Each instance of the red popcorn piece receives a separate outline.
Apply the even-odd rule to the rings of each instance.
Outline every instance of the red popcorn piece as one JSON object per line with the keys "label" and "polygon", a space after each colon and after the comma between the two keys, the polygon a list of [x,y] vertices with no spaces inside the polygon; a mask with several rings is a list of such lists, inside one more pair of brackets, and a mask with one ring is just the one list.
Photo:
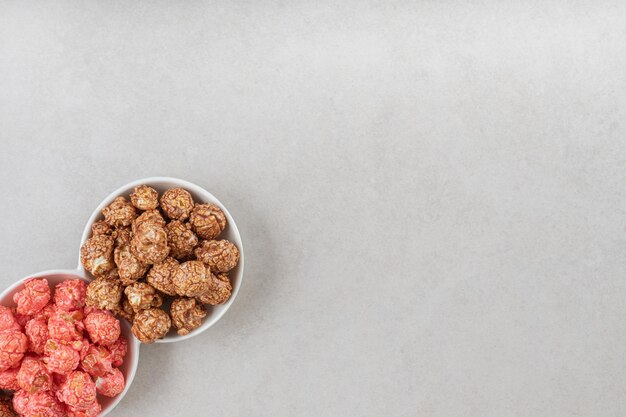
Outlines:
{"label": "red popcorn piece", "polygon": [[81,341],[76,341],[72,343],[72,347],[79,353],[81,361],[87,354],[88,350],[91,345],[88,339],[85,338]]}
{"label": "red popcorn piece", "polygon": [[92,342],[106,346],[113,344],[120,336],[120,322],[111,314],[104,311],[94,311],[88,315],[84,320],[84,324]]}
{"label": "red popcorn piece", "polygon": [[13,397],[13,406],[15,411],[22,417],[64,417],[64,407],[55,397],[50,391],[42,391],[34,393],[28,393],[20,389]]}
{"label": "red popcorn piece", "polygon": [[98,377],[95,382],[97,391],[100,394],[109,397],[113,397],[119,394],[123,391],[125,384],[124,377],[120,370],[115,367],[110,373],[102,377]]}
{"label": "red popcorn piece", "polygon": [[88,409],[96,399],[96,387],[94,382],[87,373],[80,371],[73,371],[68,377],[64,384],[60,388],[57,392],[58,399],[69,406],[75,409]]}
{"label": "red popcorn piece", "polygon": [[81,308],[85,305],[86,299],[86,292],[87,286],[85,282],[79,279],[73,279],[71,280],[67,280],[62,282],[55,287],[54,302],[58,309],[68,311],[76,310]]}
{"label": "red popcorn piece", "polygon": [[60,341],[49,339],[46,343],[44,349],[45,356],[43,359],[49,371],[52,372],[64,375],[69,373],[78,367],[80,356],[79,352],[70,345]]}
{"label": "red popcorn piece", "polygon": [[82,340],[82,331],[83,327],[82,318],[82,312],[78,311],[68,312],[60,310],[50,316],[48,323],[48,328],[49,338],[57,340],[70,342],[77,340]]}
{"label": "red popcorn piece", "polygon": [[68,407],[67,412],[67,417],[97,417],[101,410],[100,404],[95,400],[88,408],[84,409]]}
{"label": "red popcorn piece", "polygon": [[17,366],[23,357],[28,345],[28,341],[25,334],[18,330],[12,330],[10,329],[0,332],[0,371],[3,371],[13,367]]}
{"label": "red popcorn piece", "polygon": [[40,355],[44,355],[44,348],[45,344],[48,339],[48,326],[46,318],[42,316],[37,317],[32,319],[25,324],[25,333],[29,342],[29,350]]}
{"label": "red popcorn piece", "polygon": [[41,359],[29,356],[28,356],[23,359],[17,375],[17,381],[21,389],[29,393],[33,393],[41,391],[46,391],[52,389],[52,376]]}
{"label": "red popcorn piece", "polygon": [[116,342],[109,346],[111,356],[110,358],[113,366],[117,367],[123,365],[123,360],[128,350],[128,343],[124,337],[120,336]]}
{"label": "red popcorn piece", "polygon": [[7,390],[16,391],[20,389],[17,380],[17,375],[20,368],[16,367],[0,372],[0,390]]}
{"label": "red popcorn piece", "polygon": [[46,279],[29,279],[24,282],[24,289],[14,294],[13,299],[17,305],[16,310],[19,314],[33,315],[43,309],[47,305],[50,300],[51,296],[50,288]]}
{"label": "red popcorn piece", "polygon": [[17,321],[15,316],[10,308],[4,306],[0,306],[0,331],[7,330],[21,330],[20,325]]}
{"label": "red popcorn piece", "polygon": [[112,371],[111,357],[111,353],[105,346],[90,345],[86,356],[82,360],[80,365],[83,370],[92,376],[99,377],[106,375]]}

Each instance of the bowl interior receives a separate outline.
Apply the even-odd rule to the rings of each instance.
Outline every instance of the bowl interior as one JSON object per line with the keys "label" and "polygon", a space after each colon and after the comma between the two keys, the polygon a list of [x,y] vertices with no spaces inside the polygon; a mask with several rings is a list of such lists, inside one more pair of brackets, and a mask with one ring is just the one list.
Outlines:
{"label": "bowl interior", "polygon": [[[199,334],[213,325],[223,316],[235,299],[242,281],[244,265],[244,252],[240,234],[234,220],[224,205],[214,196],[209,192],[195,184],[180,179],[165,177],[154,177],[137,180],[125,185],[116,190],[103,200],[90,217],[83,233],[80,246],[91,236],[91,227],[94,222],[103,219],[101,212],[103,208],[110,204],[116,197],[121,195],[128,198],[136,185],[146,184],[159,191],[159,196],[168,189],[178,187],[183,188],[190,192],[196,203],[212,203],[221,208],[227,219],[227,226],[217,239],[227,239],[237,246],[240,252],[240,261],[236,268],[229,272],[229,277],[233,288],[231,296],[226,303],[215,306],[207,306],[207,316],[200,327],[184,336],[177,335],[173,329],[162,339],[156,341],[156,343],[166,343],[184,340]],[[84,270],[79,260],[79,270],[85,273],[87,277],[92,278],[90,274]]]}
{"label": "bowl interior", "polygon": [[[124,359],[123,365],[119,368],[125,378],[126,383],[124,391],[115,397],[112,398],[98,395],[98,400],[102,407],[100,416],[104,416],[113,409],[124,396],[132,383],[137,369],[139,353],[139,342],[133,337],[129,324],[124,320],[120,320],[121,324],[121,333],[128,342],[128,352]],[[30,278],[46,278],[52,290],[59,283],[68,279],[80,279],[88,282],[88,280],[74,271],[56,270],[54,271],[48,271],[32,275],[17,282],[0,294],[0,304],[10,307],[14,307],[13,295],[18,291],[23,290],[23,280]]]}

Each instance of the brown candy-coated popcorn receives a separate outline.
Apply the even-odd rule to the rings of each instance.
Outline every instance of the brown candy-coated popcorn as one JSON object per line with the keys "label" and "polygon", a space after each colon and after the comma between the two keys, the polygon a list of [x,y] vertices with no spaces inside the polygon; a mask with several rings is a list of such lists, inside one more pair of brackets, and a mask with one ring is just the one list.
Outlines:
{"label": "brown candy-coated popcorn", "polygon": [[163,310],[159,308],[149,308],[138,313],[133,320],[132,331],[135,336],[143,343],[151,343],[165,336],[171,327],[171,321],[169,315]]}
{"label": "brown candy-coated popcorn", "polygon": [[173,278],[176,271],[180,268],[180,264],[176,260],[171,257],[167,257],[164,261],[153,265],[153,266],[148,273],[146,278],[147,282],[159,291],[167,295],[176,295],[176,291],[173,282]]}
{"label": "brown candy-coated popcorn", "polygon": [[193,252],[194,248],[198,245],[198,238],[191,229],[191,225],[188,223],[183,223],[177,220],[174,220],[166,225],[166,229],[168,240],[168,244],[170,248],[170,256],[171,256],[177,259],[181,259],[190,256]]}
{"label": "brown candy-coated popcorn", "polygon": [[124,296],[119,306],[112,312],[117,316],[121,317],[125,319],[129,322],[132,323],[135,313],[132,308],[127,298]]}
{"label": "brown candy-coated popcorn", "polygon": [[194,252],[197,258],[210,267],[211,270],[215,272],[228,272],[236,266],[239,260],[239,252],[237,247],[232,243],[226,240],[205,240]]}
{"label": "brown candy-coated popcorn", "polygon": [[114,227],[130,226],[133,220],[138,216],[134,206],[122,196],[119,196],[108,206],[103,209],[102,212],[107,223]]}
{"label": "brown candy-coated popcorn", "polygon": [[173,283],[177,294],[182,296],[193,297],[203,292],[209,282],[211,273],[202,262],[195,260],[197,261],[188,261],[181,264],[180,267],[173,276]]}
{"label": "brown candy-coated popcorn", "polygon": [[97,235],[88,239],[81,248],[80,253],[80,260],[85,269],[96,277],[104,275],[116,267],[113,261],[113,249],[114,241],[112,237],[105,235]]}
{"label": "brown candy-coated popcorn", "polygon": [[114,310],[119,309],[122,292],[122,287],[119,281],[106,278],[98,278],[87,285],[87,297],[86,304],[89,306],[109,310]]}
{"label": "brown candy-coated popcorn", "polygon": [[161,295],[157,293],[156,289],[147,283],[137,282],[125,288],[124,292],[132,309],[136,312],[154,307],[160,307],[163,302]]}
{"label": "brown candy-coated popcorn", "polygon": [[141,185],[134,188],[134,192],[130,196],[131,203],[138,209],[143,211],[150,210],[154,209],[158,207],[158,192],[150,186],[146,185]]}
{"label": "brown candy-coated popcorn", "polygon": [[164,227],[152,222],[144,222],[137,227],[136,233],[134,233],[131,243],[131,249],[140,261],[146,264],[152,264],[157,263],[163,260],[168,256],[170,249],[167,243],[167,234]]}
{"label": "brown candy-coated popcorn", "polygon": [[104,220],[100,220],[93,223],[91,227],[92,234],[93,236],[98,235],[111,235],[111,234],[113,230],[111,226],[106,222]]}
{"label": "brown candy-coated popcorn", "polygon": [[131,227],[123,227],[121,228],[117,228],[112,232],[112,236],[114,239],[114,243],[115,247],[118,247],[130,244],[132,238]]}
{"label": "brown candy-coated popcorn", "polygon": [[224,229],[226,226],[226,217],[220,208],[213,204],[208,203],[206,204],[200,204],[195,206],[190,216],[190,223],[193,229],[201,238],[209,240],[216,238]]}
{"label": "brown candy-coated popcorn", "polygon": [[119,278],[123,286],[124,285],[130,285],[145,275],[148,269],[148,265],[140,261],[137,256],[134,255],[130,249],[130,244],[126,244],[121,246],[117,246],[114,251],[114,260],[117,266]]}
{"label": "brown candy-coated popcorn", "polygon": [[143,213],[133,221],[132,226],[132,232],[137,234],[137,229],[141,224],[151,222],[149,223],[154,223],[162,227],[166,225],[164,218],[158,210],[148,210]]}
{"label": "brown candy-coated popcorn", "polygon": [[206,308],[195,300],[197,299],[189,298],[177,298],[172,302],[170,312],[173,325],[178,329],[177,332],[180,335],[185,335],[197,328],[202,324],[202,320],[207,314]]}
{"label": "brown candy-coated popcorn", "polygon": [[193,198],[189,192],[181,188],[173,188],[166,191],[161,197],[160,201],[162,210],[163,210],[167,217],[173,220],[184,220],[189,217],[189,215],[194,206]]}
{"label": "brown candy-coated popcorn", "polygon": [[196,297],[201,303],[213,305],[222,304],[228,300],[232,291],[232,286],[226,273],[210,274],[209,272],[210,278],[202,291]]}

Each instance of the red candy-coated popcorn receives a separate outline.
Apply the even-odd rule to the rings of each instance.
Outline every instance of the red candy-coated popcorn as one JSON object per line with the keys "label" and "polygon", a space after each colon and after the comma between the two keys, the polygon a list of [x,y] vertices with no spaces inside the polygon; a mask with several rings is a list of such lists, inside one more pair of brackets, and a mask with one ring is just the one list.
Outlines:
{"label": "red candy-coated popcorn", "polygon": [[46,279],[29,279],[24,282],[24,289],[14,294],[13,299],[16,304],[17,304],[16,311],[21,314],[31,315],[36,313],[43,309],[47,305],[50,300],[51,296],[50,288]]}
{"label": "red candy-coated popcorn", "polygon": [[111,355],[110,358],[113,366],[117,367],[122,365],[124,357],[128,350],[128,343],[124,337],[120,336],[116,342],[109,346],[109,350]]}
{"label": "red candy-coated popcorn", "polygon": [[4,306],[0,306],[0,331],[7,330],[21,330],[20,325],[17,321],[15,316],[10,308]]}
{"label": "red candy-coated popcorn", "polygon": [[28,345],[28,341],[26,335],[21,332],[22,331],[9,329],[0,332],[0,371],[3,371],[13,367],[17,366],[23,357]]}
{"label": "red candy-coated popcorn", "polygon": [[80,311],[68,312],[60,310],[51,315],[48,321],[48,328],[49,338],[61,341],[65,341],[69,342],[77,340],[82,340],[82,331],[83,327],[82,318],[82,312]]}
{"label": "red candy-coated popcorn", "polygon": [[13,406],[15,411],[22,417],[63,417],[64,413],[64,407],[50,391],[43,391],[35,393],[27,393],[26,391],[20,390],[13,396]]}
{"label": "red candy-coated popcorn", "polygon": [[40,355],[44,355],[44,348],[45,344],[48,339],[48,325],[46,320],[44,316],[39,316],[28,321],[25,326],[25,333],[28,338],[29,344],[29,350]]}
{"label": "red candy-coated popcorn", "polygon": [[57,397],[64,403],[73,408],[84,409],[89,408],[96,399],[96,386],[90,375],[81,371],[73,371],[68,377],[64,384],[60,388],[57,392]]}
{"label": "red candy-coated popcorn", "polygon": [[49,371],[64,375],[77,368],[80,360],[80,353],[70,345],[60,341],[57,341],[50,339],[46,342],[44,350],[45,356],[43,360],[47,366]]}
{"label": "red candy-coated popcorn", "polygon": [[28,356],[23,359],[17,375],[17,381],[21,389],[29,393],[33,393],[41,391],[46,391],[52,389],[52,376],[41,359],[29,356]]}
{"label": "red candy-coated popcorn", "polygon": [[116,367],[111,372],[104,376],[96,378],[96,384],[97,392],[102,395],[109,397],[113,397],[117,395],[123,391],[125,384],[124,377],[122,373]]}
{"label": "red candy-coated popcorn", "polygon": [[91,345],[88,350],[86,355],[81,361],[81,368],[90,375],[96,377],[103,376],[112,371],[111,357],[111,353],[107,348],[103,346]]}
{"label": "red candy-coated popcorn", "polygon": [[87,286],[84,281],[77,279],[67,280],[62,282],[55,287],[54,302],[58,309],[68,311],[76,310],[81,308],[85,305],[86,299],[86,290]]}
{"label": "red candy-coated popcorn", "polygon": [[47,304],[43,309],[32,316],[32,318],[43,318],[47,321],[49,317],[56,313],[58,310],[55,304]]}
{"label": "red candy-coated popcorn", "polygon": [[88,339],[84,338],[81,342],[73,342],[73,348],[79,352],[80,357],[81,361],[87,355],[89,348],[91,345]]}
{"label": "red candy-coated popcorn", "polygon": [[15,391],[20,389],[17,380],[17,375],[20,368],[16,367],[0,372],[0,390],[8,390]]}
{"label": "red candy-coated popcorn", "polygon": [[68,407],[66,412],[68,417],[97,417],[101,410],[100,404],[95,400],[88,408],[84,409],[78,408]]}
{"label": "red candy-coated popcorn", "polygon": [[120,336],[120,322],[111,314],[104,311],[94,311],[88,315],[84,320],[84,324],[92,342],[107,346],[113,344]]}

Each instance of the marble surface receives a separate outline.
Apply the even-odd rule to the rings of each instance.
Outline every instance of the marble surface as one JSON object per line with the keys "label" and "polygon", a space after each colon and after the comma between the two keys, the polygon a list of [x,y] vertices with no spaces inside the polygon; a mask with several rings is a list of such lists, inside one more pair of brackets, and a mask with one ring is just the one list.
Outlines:
{"label": "marble surface", "polygon": [[41,269],[74,267],[82,228],[93,208],[112,190],[133,179],[156,175],[176,176],[200,184],[220,198],[237,220],[246,246],[246,278],[236,303],[218,324],[199,337],[178,344],[143,346],[136,382],[111,416],[426,416],[444,417],[563,416],[607,417],[626,414],[626,320],[626,123],[626,11],[625,2],[585,1],[508,2],[504,1],[445,2],[119,1],[1,1],[0,6],[0,184],[1,286]]}

